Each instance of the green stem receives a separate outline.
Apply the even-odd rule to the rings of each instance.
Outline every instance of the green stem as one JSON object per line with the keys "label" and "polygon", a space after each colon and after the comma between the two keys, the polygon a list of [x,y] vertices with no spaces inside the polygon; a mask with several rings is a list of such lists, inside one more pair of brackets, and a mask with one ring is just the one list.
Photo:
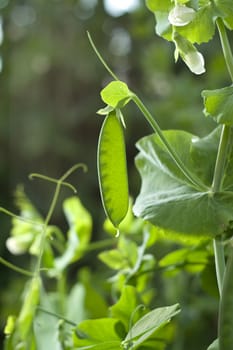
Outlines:
{"label": "green stem", "polygon": [[221,43],[222,47],[223,53],[228,71],[232,81],[233,81],[233,57],[230,45],[225,27],[223,22],[221,18],[218,18],[216,22],[217,22],[217,25],[219,33]]}
{"label": "green stem", "polygon": [[71,325],[72,326],[76,327],[78,325],[72,321],[68,319],[63,317],[63,316],[48,310],[47,310],[44,308],[40,306],[37,306],[37,309],[51,316],[64,321],[66,323]]}
{"label": "green stem", "polygon": [[231,134],[231,127],[224,125],[223,125],[219,144],[218,153],[217,155],[215,167],[213,179],[211,189],[213,193],[220,191],[225,169],[225,165],[227,157]]}
{"label": "green stem", "polygon": [[151,126],[153,130],[157,133],[164,145],[169,153],[171,157],[178,167],[193,186],[199,190],[205,191],[209,191],[209,188],[204,185],[198,178],[194,177],[192,173],[189,170],[183,163],[179,157],[168,142],[159,126],[143,103],[136,94],[132,94],[132,99],[141,111],[148,122]]}
{"label": "green stem", "polygon": [[[64,182],[73,172],[79,168],[81,168],[85,171],[87,170],[86,166],[84,164],[80,163],[75,165],[68,170],[61,178],[52,182],[56,182],[56,186],[52,200],[46,217],[44,223],[41,235],[40,247],[40,251],[38,257],[35,269],[35,274],[37,277],[40,273],[41,269],[41,263],[45,245],[46,239],[47,228],[55,209],[56,204],[60,193],[61,187],[62,187],[64,183],[67,184],[66,182]],[[44,176],[43,179],[47,180]],[[72,190],[72,185],[71,188]]]}
{"label": "green stem", "polygon": [[17,272],[26,276],[32,277],[33,276],[33,272],[32,274],[31,272],[14,265],[14,264],[11,263],[4,259],[5,258],[0,257],[0,263],[4,265],[12,270],[13,270]]}
{"label": "green stem", "polygon": [[[214,193],[220,191],[225,170],[225,166],[227,157],[228,149],[231,137],[231,126],[223,125],[222,129],[216,161],[213,179],[212,186],[212,192]],[[217,24],[218,30],[224,56],[227,68],[232,81],[233,81],[233,57],[230,45],[224,24],[221,18],[217,18]],[[218,239],[214,239],[213,243],[214,247],[215,261],[217,281],[220,295],[221,297],[224,276],[225,270],[225,263],[224,248],[222,243]]]}
{"label": "green stem", "polygon": [[214,239],[213,241],[214,253],[215,259],[216,273],[218,288],[220,296],[222,295],[222,290],[224,277],[225,269],[225,260],[224,249],[223,245],[221,241],[217,239]]}

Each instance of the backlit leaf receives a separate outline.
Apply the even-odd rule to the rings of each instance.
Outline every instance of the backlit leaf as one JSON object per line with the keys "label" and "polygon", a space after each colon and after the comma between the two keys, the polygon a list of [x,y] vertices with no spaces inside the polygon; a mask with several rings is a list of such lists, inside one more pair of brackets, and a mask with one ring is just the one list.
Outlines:
{"label": "backlit leaf", "polygon": [[[130,325],[130,321],[133,314],[139,304],[139,299],[137,291],[135,287],[129,285],[125,285],[122,291],[122,293],[119,300],[110,308],[111,316],[120,320],[124,325],[127,331]],[[134,314],[133,321],[137,321],[140,315],[140,311],[138,310],[139,311]]]}
{"label": "backlit leaf", "polygon": [[203,7],[196,12],[194,17],[192,21],[183,27],[180,27],[176,29],[179,33],[180,34],[192,43],[196,43],[201,44],[199,43],[207,42],[213,38],[215,30],[215,17],[214,19],[215,14],[211,3],[210,2],[207,6]]}
{"label": "backlit leaf", "polygon": [[173,305],[165,307],[157,308],[151,311],[138,320],[129,331],[124,341],[125,342],[129,342],[133,341],[132,349],[134,349],[143,342],[147,339],[157,330],[161,327],[165,325],[176,315],[180,312],[180,308],[178,304]]}
{"label": "backlit leaf", "polygon": [[204,99],[204,103],[205,107],[204,112],[206,116],[210,116],[215,119],[217,123],[229,125],[233,125],[233,86],[229,86],[221,89],[213,90],[205,90],[202,92],[202,96]]}
{"label": "backlit leaf", "polygon": [[[141,139],[137,145],[140,151],[136,159],[136,164],[142,179],[142,183],[141,190],[134,207],[134,213],[157,226],[165,230],[169,230],[186,235],[206,237],[207,236],[214,236],[223,233],[233,219],[233,214],[232,210],[233,202],[233,196],[232,192],[225,192],[224,187],[228,180],[226,177],[223,187],[223,192],[219,192],[214,194],[209,191],[198,191],[189,185],[183,175],[171,159],[156,135],[152,135]],[[205,138],[200,139],[188,133],[180,131],[167,131],[163,133],[173,148],[186,166],[194,175],[199,177],[207,186],[211,187],[212,179],[219,139],[219,128]],[[229,180],[232,184],[232,172],[229,171]]]}
{"label": "backlit leaf", "polygon": [[159,11],[164,11],[168,12],[172,6],[172,4],[170,0],[162,0],[164,1],[158,0],[146,0],[146,4],[150,11],[151,10],[152,12]]}
{"label": "backlit leaf", "polygon": [[131,98],[131,93],[127,86],[124,82],[118,81],[111,81],[101,92],[101,97],[104,102],[108,105],[114,108],[122,108],[124,105],[128,103]]}

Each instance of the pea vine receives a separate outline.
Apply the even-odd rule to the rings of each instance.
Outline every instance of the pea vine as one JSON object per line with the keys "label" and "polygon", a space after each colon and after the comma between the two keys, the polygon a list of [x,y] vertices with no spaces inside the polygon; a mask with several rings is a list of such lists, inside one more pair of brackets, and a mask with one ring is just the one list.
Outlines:
{"label": "pea vine", "polygon": [[[93,223],[91,215],[78,197],[75,189],[66,179],[79,168],[86,170],[86,166],[82,164],[75,165],[58,179],[38,174],[31,174],[30,178],[44,180],[56,186],[46,217],[42,216],[27,196],[23,188],[18,186],[15,196],[17,209],[21,212],[17,215],[1,207],[0,212],[9,216],[12,223],[10,235],[6,242],[7,249],[14,255],[27,254],[30,258],[29,269],[19,267],[1,257],[0,262],[25,278],[25,288],[17,314],[10,314],[6,322],[4,350],[80,349],[107,350],[165,349],[179,330],[177,316],[183,313],[178,302],[164,306],[155,304],[156,291],[152,282],[158,273],[177,273],[184,271],[194,274],[207,270],[214,259],[219,297],[218,334],[207,350],[230,350],[233,343],[233,252],[232,248],[233,198],[232,128],[233,122],[233,85],[212,90],[203,90],[204,115],[216,121],[216,128],[209,134],[203,137],[180,130],[162,130],[154,117],[137,94],[118,78],[105,61],[88,33],[89,40],[97,56],[113,79],[101,92],[101,98],[105,106],[97,112],[104,118],[100,133],[97,152],[97,163],[100,192],[106,218],[103,228],[109,237],[96,241],[92,240]],[[201,44],[210,42],[214,35],[218,31],[227,70],[232,84],[233,78],[233,58],[227,32],[233,30],[233,15],[232,0],[146,0],[146,7],[154,14],[156,25],[156,34],[173,44],[175,62],[180,58],[194,75],[206,74],[205,58],[197,47]],[[135,104],[154,133],[137,141],[138,154],[134,160],[141,179],[141,189],[135,201],[130,197],[128,184],[127,163],[124,134],[128,124],[122,109],[131,101]],[[62,187],[75,192],[63,201],[63,212],[68,226],[67,233],[51,223]],[[106,281],[102,271],[97,276],[84,266],[83,257],[88,258],[89,254],[94,254],[114,274]],[[171,240],[182,244],[182,247],[157,258],[155,252],[160,241]],[[74,285],[70,286],[70,270],[73,264],[81,261],[81,266],[75,280]]]}

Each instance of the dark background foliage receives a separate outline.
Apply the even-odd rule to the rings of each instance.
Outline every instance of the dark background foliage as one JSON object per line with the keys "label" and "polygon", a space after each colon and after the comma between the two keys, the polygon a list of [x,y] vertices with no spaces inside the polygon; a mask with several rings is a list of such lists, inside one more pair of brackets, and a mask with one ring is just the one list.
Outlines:
{"label": "dark background foliage", "polygon": [[[94,239],[101,235],[101,224],[104,218],[98,189],[96,165],[96,148],[102,117],[95,114],[102,106],[98,91],[111,79],[92,50],[87,38],[86,31],[90,32],[98,48],[115,73],[140,95],[149,108],[154,114],[163,129],[181,128],[202,136],[213,128],[213,123],[202,115],[201,89],[217,88],[229,83],[219,44],[216,38],[209,44],[203,45],[201,49],[205,56],[207,73],[199,78],[191,74],[181,61],[174,65],[173,45],[155,36],[153,15],[147,10],[143,0],[134,11],[117,16],[112,15],[107,12],[102,1],[92,0],[20,0],[14,1],[0,0],[0,7],[4,37],[0,50],[3,68],[0,77],[0,194],[0,206],[14,210],[14,191],[18,183],[24,183],[26,192],[42,213],[46,213],[53,188],[48,184],[39,180],[28,181],[28,173],[37,172],[54,177],[59,177],[70,167],[76,163],[83,162],[87,164],[89,171],[85,174],[75,173],[70,181],[76,186],[84,204],[92,213],[94,220]],[[141,137],[151,132],[136,108],[131,105],[125,108],[127,146],[131,194],[135,197],[139,188],[139,178],[134,168],[135,142]],[[17,307],[18,298],[17,291],[23,280],[1,265],[0,269],[1,277],[1,309],[0,326],[3,327],[6,315]],[[10,258],[4,244],[9,231],[9,219],[1,214],[0,254],[6,258]],[[59,206],[54,220],[57,224],[64,225]],[[199,310],[203,307],[203,298],[188,301],[196,305]],[[207,313],[202,322],[211,326],[214,321]],[[200,325],[194,322],[188,332],[194,332]],[[187,281],[182,280],[180,289],[188,288]],[[24,265],[24,258],[16,258],[17,263]],[[185,316],[184,325],[191,315]]]}

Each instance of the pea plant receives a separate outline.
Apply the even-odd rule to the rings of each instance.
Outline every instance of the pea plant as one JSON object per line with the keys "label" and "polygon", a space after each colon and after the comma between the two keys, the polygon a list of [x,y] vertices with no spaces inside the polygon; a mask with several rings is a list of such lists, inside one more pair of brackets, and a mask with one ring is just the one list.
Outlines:
{"label": "pea plant", "polygon": [[[100,133],[97,153],[98,175],[102,202],[107,218],[103,226],[108,238],[92,241],[92,216],[75,193],[63,201],[63,209],[68,227],[67,234],[51,222],[60,191],[63,187],[76,192],[74,187],[66,179],[78,168],[86,169],[82,163],[74,166],[58,179],[32,173],[31,178],[37,178],[51,182],[56,187],[47,216],[43,218],[20,186],[15,196],[20,215],[16,215],[2,207],[0,211],[12,217],[12,228],[6,245],[13,255],[26,254],[30,257],[29,269],[21,268],[1,258],[1,263],[25,276],[25,286],[17,312],[9,315],[5,327],[5,350],[63,349],[124,350],[162,350],[172,346],[175,336],[179,331],[179,318],[183,314],[179,302],[163,306],[156,303],[156,290],[153,281],[159,271],[172,272],[186,270],[192,273],[204,272],[212,263],[215,267],[219,298],[218,329],[214,341],[208,346],[208,350],[230,350],[233,346],[233,253],[232,244],[233,210],[233,166],[232,159],[233,89],[232,85],[202,92],[205,116],[214,119],[216,127],[211,133],[201,138],[188,132],[180,130],[170,130],[162,131],[157,122],[140,98],[124,82],[120,81],[104,60],[89,35],[89,40],[96,54],[113,79],[100,93],[105,106],[97,112],[104,118]],[[233,11],[232,0],[146,0],[146,6],[155,15],[157,35],[174,44],[176,61],[181,58],[194,75],[206,74],[204,56],[197,49],[197,45],[208,42],[218,32],[230,80],[233,80],[233,58],[228,38],[227,31],[233,30]],[[130,101],[136,105],[153,130],[152,134],[137,141],[138,154],[135,161],[141,180],[141,190],[135,201],[129,196],[124,130],[128,126],[122,111]],[[172,239],[176,244],[176,249],[158,258],[155,253],[160,240],[165,242]],[[102,271],[92,271],[83,263],[92,253],[101,261]],[[77,261],[81,264],[76,277],[72,277],[72,268]],[[109,270],[114,271],[114,275],[109,278]]]}

